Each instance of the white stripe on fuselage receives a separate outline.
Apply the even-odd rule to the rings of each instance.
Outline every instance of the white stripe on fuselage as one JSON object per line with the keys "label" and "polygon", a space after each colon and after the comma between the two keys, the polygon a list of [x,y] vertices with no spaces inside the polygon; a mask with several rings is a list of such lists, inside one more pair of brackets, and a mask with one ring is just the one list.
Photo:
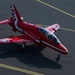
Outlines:
{"label": "white stripe on fuselage", "polygon": [[53,48],[63,52],[67,52],[65,51],[60,49],[44,41],[40,41],[43,43]]}
{"label": "white stripe on fuselage", "polygon": [[13,4],[11,8],[13,10],[12,13],[14,14],[13,17],[13,18],[15,22],[14,22],[16,29],[20,31],[21,32],[23,32],[23,28],[22,30],[19,26],[18,28],[17,22],[18,24],[18,19],[16,13],[15,15],[15,10],[13,6]]}
{"label": "white stripe on fuselage", "polygon": [[[31,35],[22,29],[23,28],[18,27],[17,22],[18,24],[18,19],[16,14],[13,12],[14,16],[15,23],[14,21],[14,23],[17,30],[21,32],[26,34],[34,40],[39,43],[40,41],[36,39]],[[14,9],[13,5],[12,8],[13,9]]]}
{"label": "white stripe on fuselage", "polygon": [[39,43],[40,41],[36,39],[31,35],[19,27],[18,26],[17,24],[18,20],[17,21],[16,19],[15,24],[16,29],[20,31],[21,32],[26,34],[37,42]]}
{"label": "white stripe on fuselage", "polygon": [[16,21],[15,19],[15,25],[16,29],[20,31],[21,32],[26,34],[37,42],[39,43],[40,41],[36,39],[31,35],[19,27],[18,26],[17,24],[18,20],[16,15],[15,13],[15,17]]}
{"label": "white stripe on fuselage", "polygon": [[[22,31],[24,30],[19,27],[18,26],[17,24],[18,20],[15,20],[15,25],[16,29],[20,31],[21,32],[25,33],[26,34],[37,42],[40,43],[40,41],[36,39],[31,35],[25,31]],[[51,47],[63,52],[67,52],[65,51],[60,49],[44,41],[41,42]]]}
{"label": "white stripe on fuselage", "polygon": [[[25,31],[24,31],[20,28],[19,28],[17,24],[18,20],[17,21],[16,19],[15,24],[16,29],[20,31],[21,32],[25,33],[26,34],[37,42],[40,43],[40,41],[36,39],[31,35]],[[44,41],[41,42],[47,45],[56,49],[63,52],[67,52],[65,51],[60,49]]]}
{"label": "white stripe on fuselage", "polygon": [[[18,27],[17,23],[18,21],[17,16],[13,11],[14,15],[14,18],[15,22],[14,23],[17,30],[21,32],[26,34],[37,42],[40,43],[40,41],[36,39],[31,35],[22,29],[23,28]],[[47,45],[56,49],[60,51],[67,52],[65,51],[60,49],[44,41],[41,42]],[[14,9],[14,7],[12,5],[13,8],[11,9]]]}

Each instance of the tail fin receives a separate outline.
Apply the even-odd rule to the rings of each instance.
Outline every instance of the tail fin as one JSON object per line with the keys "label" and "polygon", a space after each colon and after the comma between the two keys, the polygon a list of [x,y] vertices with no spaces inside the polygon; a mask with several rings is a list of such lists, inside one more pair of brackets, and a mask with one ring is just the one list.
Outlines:
{"label": "tail fin", "polygon": [[18,21],[21,22],[22,22],[22,20],[17,10],[15,5],[13,4],[11,4],[11,8],[12,14],[13,19]]}

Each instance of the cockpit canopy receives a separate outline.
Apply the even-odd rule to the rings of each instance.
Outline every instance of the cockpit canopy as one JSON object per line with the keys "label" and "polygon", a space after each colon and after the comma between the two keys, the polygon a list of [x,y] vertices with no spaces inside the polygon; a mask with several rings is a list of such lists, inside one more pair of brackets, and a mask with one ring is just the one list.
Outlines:
{"label": "cockpit canopy", "polygon": [[38,29],[40,30],[39,31],[50,40],[54,42],[52,43],[59,44],[60,44],[60,42],[58,38],[52,33],[48,30],[42,27]]}

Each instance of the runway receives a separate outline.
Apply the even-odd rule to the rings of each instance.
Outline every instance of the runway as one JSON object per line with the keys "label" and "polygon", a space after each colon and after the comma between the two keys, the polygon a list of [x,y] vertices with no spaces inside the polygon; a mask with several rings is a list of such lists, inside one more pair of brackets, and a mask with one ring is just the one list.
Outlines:
{"label": "runway", "polygon": [[[58,53],[51,49],[47,47],[35,47],[33,44],[29,43],[28,43],[26,48],[23,50],[21,49],[21,45],[19,44],[0,44],[0,75],[75,75],[75,66],[74,68],[75,62],[75,29],[75,1],[73,0],[58,0],[24,0],[12,0],[12,1],[16,6],[20,14],[20,15],[24,17],[24,21],[26,21],[30,23],[39,24],[45,26],[51,25],[55,23],[56,23],[60,24],[61,28],[55,33],[56,35],[59,39],[66,47],[69,51],[69,54],[65,56],[63,54],[61,57],[60,61],[57,63],[56,64],[55,59]],[[1,2],[0,0],[0,20],[3,20],[8,18],[11,17],[10,2],[10,0],[4,1],[6,0],[2,0]],[[12,35],[22,35],[18,32],[14,33],[9,25],[0,25],[0,38],[3,38],[8,37]]]}

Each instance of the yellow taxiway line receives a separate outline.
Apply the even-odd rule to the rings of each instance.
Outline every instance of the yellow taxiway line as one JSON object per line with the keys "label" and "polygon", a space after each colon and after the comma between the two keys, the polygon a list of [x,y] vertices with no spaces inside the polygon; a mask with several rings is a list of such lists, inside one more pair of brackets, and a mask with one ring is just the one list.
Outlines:
{"label": "yellow taxiway line", "polygon": [[[16,71],[29,74],[32,75],[45,75],[43,74],[31,71],[24,69],[12,66],[0,63],[0,67],[13,70]],[[51,5],[44,2],[40,0],[36,0],[39,2],[47,6],[59,11],[73,18],[75,18],[75,16],[69,13],[62,10]],[[60,29],[69,31],[74,32],[75,32],[75,30],[71,29],[64,28],[60,28]],[[42,26],[46,26],[48,25],[44,25]],[[37,23],[36,25],[38,25]],[[40,23],[39,25],[41,25]]]}
{"label": "yellow taxiway line", "polygon": [[0,63],[0,67],[4,68],[9,69],[20,72],[32,75],[45,75],[43,74],[39,73],[27,70],[20,68],[16,68],[18,67],[11,66],[4,64]]}
{"label": "yellow taxiway line", "polygon": [[[39,2],[45,5],[54,9],[67,15],[73,18],[75,18],[75,15],[73,15],[60,9],[51,5],[46,3],[41,0],[36,0]],[[68,31],[75,32],[75,30],[66,28],[60,28],[60,29]],[[42,25],[43,26],[48,26],[46,25]],[[37,25],[41,25],[41,24],[39,24]]]}
{"label": "yellow taxiway line", "polygon": [[51,5],[40,0],[36,0],[39,2],[47,6],[52,8],[65,14],[73,18],[75,18],[75,15],[73,15],[60,9]]}
{"label": "yellow taxiway line", "polygon": [[59,28],[62,30],[70,31],[71,32],[75,32],[75,30],[66,28]]}

